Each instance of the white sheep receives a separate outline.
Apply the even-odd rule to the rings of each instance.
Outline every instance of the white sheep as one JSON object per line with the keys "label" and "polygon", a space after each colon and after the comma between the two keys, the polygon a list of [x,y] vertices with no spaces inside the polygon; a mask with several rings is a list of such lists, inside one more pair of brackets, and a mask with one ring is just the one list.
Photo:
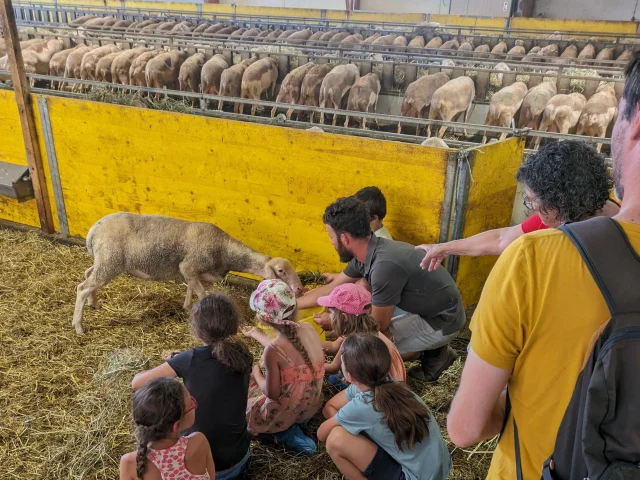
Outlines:
{"label": "white sheep", "polygon": [[77,296],[72,324],[79,335],[83,333],[82,318],[84,305],[88,302],[93,308],[99,308],[96,291],[124,272],[142,279],[164,281],[176,280],[186,282],[188,287],[184,304],[185,310],[190,307],[193,292],[202,300],[206,293],[203,284],[217,282],[223,279],[229,271],[244,272],[270,279],[278,278],[284,281],[298,294],[302,293],[303,285],[289,261],[282,258],[271,258],[255,251],[229,235],[213,224],[201,222],[194,222],[158,215],[139,215],[123,212],[106,215],[94,224],[88,232],[86,243],[87,249],[94,258],[94,264],[85,273],[85,280],[77,287]]}

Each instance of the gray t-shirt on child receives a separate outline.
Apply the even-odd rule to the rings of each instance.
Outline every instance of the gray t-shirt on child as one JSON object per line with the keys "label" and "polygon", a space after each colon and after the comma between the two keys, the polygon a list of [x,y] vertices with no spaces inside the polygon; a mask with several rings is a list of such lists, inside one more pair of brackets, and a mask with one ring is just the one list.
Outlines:
{"label": "gray t-shirt on child", "polygon": [[349,402],[338,411],[335,418],[340,425],[353,435],[364,433],[373,441],[387,452],[400,465],[407,480],[443,480],[448,477],[451,467],[451,458],[436,421],[431,414],[428,425],[429,433],[420,443],[415,443],[413,451],[404,446],[404,451],[399,450],[395,443],[393,434],[384,421],[383,413],[375,411],[371,403],[373,398],[372,392],[361,392],[352,384],[346,389],[346,396]]}
{"label": "gray t-shirt on child", "polygon": [[407,243],[380,238],[373,235],[368,246],[365,263],[361,263],[355,259],[351,260],[344,270],[344,274],[351,278],[365,278],[372,287],[372,304],[377,307],[395,306],[409,313],[419,315],[436,331],[442,330],[444,335],[455,333],[463,326],[466,320],[464,308],[460,293],[450,274],[441,266],[431,272],[421,269],[420,264],[425,254]]}

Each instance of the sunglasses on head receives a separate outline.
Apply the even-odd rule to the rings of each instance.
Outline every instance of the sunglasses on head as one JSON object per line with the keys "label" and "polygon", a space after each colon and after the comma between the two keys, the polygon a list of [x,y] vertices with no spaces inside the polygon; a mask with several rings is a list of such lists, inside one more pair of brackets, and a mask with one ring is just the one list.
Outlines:
{"label": "sunglasses on head", "polygon": [[190,396],[191,401],[191,405],[189,408],[184,411],[184,415],[185,415],[197,409],[198,405],[196,399],[192,396]]}

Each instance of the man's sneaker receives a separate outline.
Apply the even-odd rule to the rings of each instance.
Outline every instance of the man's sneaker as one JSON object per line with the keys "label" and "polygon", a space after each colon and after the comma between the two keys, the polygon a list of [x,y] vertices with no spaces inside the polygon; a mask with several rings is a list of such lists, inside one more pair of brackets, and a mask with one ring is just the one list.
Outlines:
{"label": "man's sneaker", "polygon": [[417,366],[411,367],[407,373],[407,376],[415,379],[429,383],[435,382],[440,378],[441,374],[449,368],[456,360],[459,357],[451,347],[447,346],[441,348],[438,357],[428,358],[423,354],[420,359],[421,365]]}
{"label": "man's sneaker", "polygon": [[317,447],[315,441],[307,435],[305,435],[298,424],[295,424],[285,431],[273,434],[274,437],[277,443],[291,450],[308,455],[314,455],[317,451]]}
{"label": "man's sneaker", "polygon": [[349,385],[346,381],[342,373],[338,373],[338,374],[329,375],[327,378],[328,382],[335,388],[340,391],[346,389]]}

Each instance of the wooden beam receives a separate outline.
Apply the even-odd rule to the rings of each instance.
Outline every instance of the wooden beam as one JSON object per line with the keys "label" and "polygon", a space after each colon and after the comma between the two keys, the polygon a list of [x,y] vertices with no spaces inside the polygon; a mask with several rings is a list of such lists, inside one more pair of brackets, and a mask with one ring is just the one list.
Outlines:
{"label": "wooden beam", "polygon": [[8,56],[14,90],[20,118],[28,165],[33,186],[41,228],[46,234],[54,231],[51,208],[48,195],[41,154],[38,141],[34,112],[28,81],[25,74],[23,58],[11,0],[0,0],[0,20]]}

